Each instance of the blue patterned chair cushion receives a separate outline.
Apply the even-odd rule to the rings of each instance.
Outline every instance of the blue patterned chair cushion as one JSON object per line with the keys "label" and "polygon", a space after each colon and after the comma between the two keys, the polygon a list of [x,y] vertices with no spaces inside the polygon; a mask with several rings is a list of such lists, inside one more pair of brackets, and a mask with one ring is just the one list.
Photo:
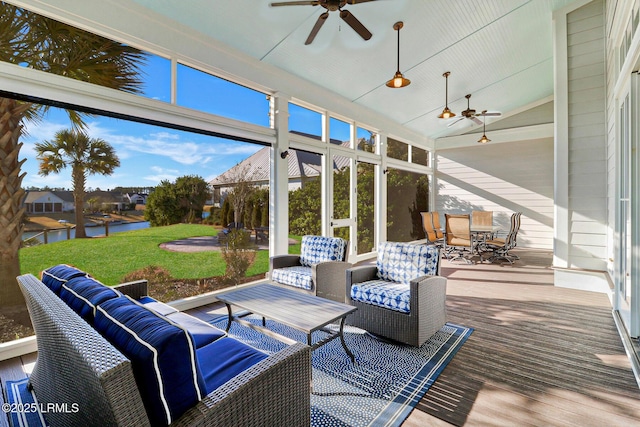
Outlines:
{"label": "blue patterned chair cushion", "polygon": [[438,248],[431,245],[391,242],[384,242],[379,245],[377,260],[378,277],[383,280],[407,284],[413,279],[426,275],[437,275],[437,270],[439,258]]}
{"label": "blue patterned chair cushion", "polygon": [[275,269],[272,272],[271,278],[276,282],[307,290],[312,290],[312,271],[311,267],[303,266],[295,266]]}
{"label": "blue patterned chair cushion", "polygon": [[364,282],[353,284],[351,288],[351,298],[356,301],[376,305],[393,310],[405,313],[410,313],[410,289],[408,284],[399,283],[382,280],[372,280]]}
{"label": "blue patterned chair cushion", "polygon": [[62,285],[72,278],[83,276],[89,276],[85,272],[67,264],[60,264],[42,271],[40,276],[43,283],[57,295],[59,296]]}
{"label": "blue patterned chair cushion", "polygon": [[195,346],[192,337],[183,327],[148,309],[125,296],[104,302],[97,307],[94,328],[131,361],[132,370],[152,426],[167,426],[177,419],[206,395],[206,386],[204,378],[199,369]]}
{"label": "blue patterned chair cushion", "polygon": [[307,235],[302,237],[301,246],[300,263],[304,266],[311,267],[312,265],[327,261],[345,261],[344,257],[346,244],[345,240],[340,238],[319,236],[313,236]]}

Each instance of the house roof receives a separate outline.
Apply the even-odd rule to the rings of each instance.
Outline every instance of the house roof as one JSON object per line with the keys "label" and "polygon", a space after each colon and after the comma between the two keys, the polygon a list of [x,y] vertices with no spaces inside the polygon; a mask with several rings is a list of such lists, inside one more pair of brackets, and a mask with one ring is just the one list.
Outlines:
{"label": "house roof", "polygon": [[64,202],[74,203],[73,193],[70,191],[57,190],[47,191],[31,191],[27,190],[25,198],[25,203],[32,203],[37,200],[43,197],[47,197],[49,195],[53,195]]}
{"label": "house roof", "polygon": [[[269,182],[270,168],[270,147],[264,147],[252,155],[209,182],[212,186],[217,187],[232,184],[238,181],[238,177],[247,176],[251,182]],[[288,175],[289,179],[301,179],[319,176],[321,172],[321,167],[322,155],[302,150],[289,149],[288,164]],[[333,160],[333,166],[334,170],[339,170],[348,165],[349,159],[341,156],[335,156]],[[335,141],[336,145],[349,146],[349,141],[341,142]]]}

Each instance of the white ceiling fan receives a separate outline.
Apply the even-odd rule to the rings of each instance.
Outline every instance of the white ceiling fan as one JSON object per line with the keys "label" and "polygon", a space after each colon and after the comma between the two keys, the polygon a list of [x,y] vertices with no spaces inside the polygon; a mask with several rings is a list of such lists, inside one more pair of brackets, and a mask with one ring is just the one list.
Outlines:
{"label": "white ceiling fan", "polygon": [[462,111],[460,117],[456,117],[452,119],[447,123],[447,127],[450,127],[456,124],[465,119],[468,119],[478,125],[482,125],[484,122],[477,117],[500,117],[502,114],[498,111],[490,111],[484,110],[477,114],[475,109],[471,109],[469,105],[469,101],[471,97],[471,94],[467,94],[465,97],[467,100],[467,109]]}

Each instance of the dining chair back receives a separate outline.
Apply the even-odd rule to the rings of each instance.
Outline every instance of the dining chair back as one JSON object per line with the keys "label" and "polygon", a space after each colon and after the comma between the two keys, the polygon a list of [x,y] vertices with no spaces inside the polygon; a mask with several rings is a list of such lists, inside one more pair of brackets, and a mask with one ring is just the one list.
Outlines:
{"label": "dining chair back", "polygon": [[470,228],[471,223],[469,214],[445,214],[445,256],[452,261],[458,259],[462,259],[469,264],[472,261],[464,255],[471,253],[472,245],[472,240]]}
{"label": "dining chair back", "polygon": [[471,216],[471,221],[473,225],[482,226],[493,226],[493,211],[472,211]]}
{"label": "dining chair back", "polygon": [[421,212],[422,222],[423,227],[426,237],[429,242],[434,244],[440,246],[444,243],[443,240],[444,235],[442,231],[434,227],[433,222],[433,212]]}
{"label": "dining chair back", "polygon": [[441,226],[439,213],[437,211],[433,211],[432,214],[432,224],[438,238],[444,238],[444,233],[442,230],[442,226]]}

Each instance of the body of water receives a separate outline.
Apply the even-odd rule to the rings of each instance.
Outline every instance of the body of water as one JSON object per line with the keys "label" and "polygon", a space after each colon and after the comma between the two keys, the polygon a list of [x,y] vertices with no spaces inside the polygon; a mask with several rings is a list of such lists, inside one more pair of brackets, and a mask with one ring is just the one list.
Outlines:
{"label": "body of water", "polygon": [[[139,222],[113,224],[109,224],[109,234],[146,228],[150,226],[149,221],[145,221]],[[51,243],[67,239],[67,229],[60,229],[58,230],[51,230],[47,232],[48,243]],[[105,227],[103,225],[97,226],[85,227],[86,235],[91,237],[103,235],[105,234]],[[42,232],[25,232],[23,235],[23,241],[36,235],[38,240],[44,243],[44,237]],[[70,231],[72,240],[75,236],[75,230],[74,228]]]}

